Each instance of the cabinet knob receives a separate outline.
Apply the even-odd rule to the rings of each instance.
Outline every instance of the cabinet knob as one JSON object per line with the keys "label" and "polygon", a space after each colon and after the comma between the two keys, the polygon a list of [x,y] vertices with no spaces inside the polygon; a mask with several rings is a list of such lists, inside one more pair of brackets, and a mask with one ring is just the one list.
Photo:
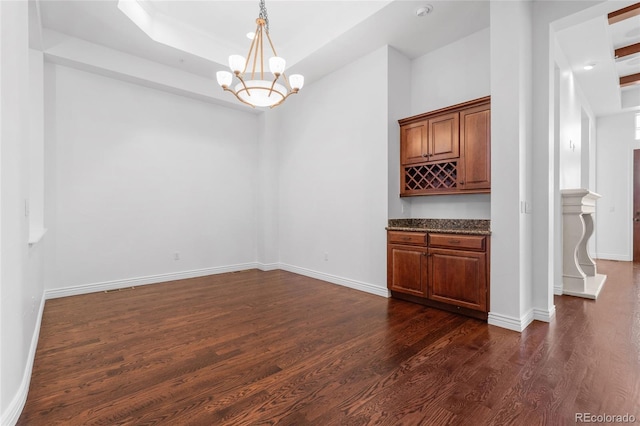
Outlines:
{"label": "cabinet knob", "polygon": [[422,157],[426,157],[424,158],[428,157],[428,154],[424,153],[423,155],[422,153]]}
{"label": "cabinet knob", "polygon": [[460,185],[464,185],[465,183],[466,182],[462,181],[461,180]]}

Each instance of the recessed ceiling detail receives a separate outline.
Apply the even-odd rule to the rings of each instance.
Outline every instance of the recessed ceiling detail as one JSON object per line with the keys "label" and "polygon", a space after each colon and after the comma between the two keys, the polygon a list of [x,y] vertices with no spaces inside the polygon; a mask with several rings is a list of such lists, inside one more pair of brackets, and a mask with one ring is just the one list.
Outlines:
{"label": "recessed ceiling detail", "polygon": [[[61,54],[61,37],[70,42],[80,41],[119,53],[195,75],[198,88],[205,78],[210,81],[215,93],[220,93],[214,78],[217,71],[226,67],[229,55],[236,53],[244,54],[248,50],[246,31],[254,28],[255,17],[259,10],[257,1],[223,0],[208,1],[114,0],[89,1],[67,0],[33,0],[40,7],[44,51],[54,55]],[[434,12],[426,19],[416,18],[416,9],[425,6],[425,0],[267,0],[272,28],[270,35],[280,55],[286,58],[289,72],[303,74],[307,85],[367,54],[387,44],[408,58],[414,59],[488,28],[490,24],[490,2],[473,0],[426,0],[434,6]],[[103,61],[93,56],[88,48],[89,54],[76,50],[75,60],[81,65],[84,57],[94,66]],[[172,75],[174,70],[167,69],[155,76]],[[207,100],[214,94],[208,92],[204,96]],[[109,61],[109,71],[116,63]],[[238,104],[230,97],[230,105]]]}
{"label": "recessed ceiling detail", "polygon": [[616,60],[620,87],[624,88],[640,84],[640,65],[633,61],[640,55],[640,21],[640,2],[612,12],[608,14],[608,22],[612,30],[612,33],[618,35],[614,40],[614,56]]}
{"label": "recessed ceiling detail", "polygon": [[640,3],[637,3],[624,8],[619,10],[614,11],[608,14],[608,21],[610,25],[614,24],[633,17],[640,16]]}
{"label": "recessed ceiling detail", "polygon": [[[246,50],[246,33],[238,30],[254,26],[255,17],[259,11],[258,2],[236,1],[218,1],[212,2],[192,1],[126,0],[118,0],[118,8],[147,35],[155,41],[209,60],[221,65],[226,65],[229,54]],[[274,17],[274,26],[277,30],[270,34],[279,48],[280,53],[288,59],[290,68],[307,56],[385,7],[390,1],[381,1],[335,2],[311,1],[300,2],[288,1],[274,1],[268,5]]]}
{"label": "recessed ceiling detail", "polygon": [[[610,115],[632,110],[640,110],[640,84],[636,83],[640,78],[640,3],[635,4],[622,8],[613,1],[592,8],[588,18],[557,30],[555,34],[559,46],[567,60],[576,81],[595,116]],[[596,65],[588,70],[588,65]]]}

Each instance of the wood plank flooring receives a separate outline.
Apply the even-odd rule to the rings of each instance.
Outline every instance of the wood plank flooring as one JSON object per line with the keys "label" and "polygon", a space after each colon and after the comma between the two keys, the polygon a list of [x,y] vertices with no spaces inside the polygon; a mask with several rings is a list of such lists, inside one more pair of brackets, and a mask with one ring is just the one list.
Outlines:
{"label": "wood plank flooring", "polygon": [[477,320],[402,301],[383,298],[282,271],[248,271],[147,286],[117,292],[92,294],[51,300],[46,303],[28,399],[18,425],[247,425],[270,424],[295,425],[503,425],[574,424],[576,413],[633,415],[640,423],[640,264],[598,261],[599,272],[609,275],[598,302],[566,296],[556,297],[557,319],[551,324],[535,322],[521,334],[498,328]]}

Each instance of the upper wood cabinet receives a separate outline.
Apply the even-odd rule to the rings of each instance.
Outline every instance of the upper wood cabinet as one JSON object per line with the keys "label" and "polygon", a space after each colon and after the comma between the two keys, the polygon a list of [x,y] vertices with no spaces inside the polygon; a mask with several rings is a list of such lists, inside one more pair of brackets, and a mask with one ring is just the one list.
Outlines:
{"label": "upper wood cabinet", "polygon": [[433,161],[458,158],[460,154],[459,133],[459,113],[453,113],[440,115],[428,120],[428,147],[428,160]]}
{"label": "upper wood cabinet", "polygon": [[431,112],[399,120],[400,127],[401,189],[400,196],[442,194],[490,192],[490,97],[486,97]]}
{"label": "upper wood cabinet", "polygon": [[401,127],[401,160],[402,164],[409,164],[448,159],[454,159],[460,157],[459,130],[459,113],[454,113],[440,115],[430,119],[415,122]]}
{"label": "upper wood cabinet", "polygon": [[480,106],[463,110],[460,114],[461,118],[460,123],[460,135],[464,142],[463,149],[460,173],[460,179],[461,187],[467,190],[478,189],[490,189],[491,178],[490,177],[490,162],[491,158],[490,139],[490,107],[488,103]]}

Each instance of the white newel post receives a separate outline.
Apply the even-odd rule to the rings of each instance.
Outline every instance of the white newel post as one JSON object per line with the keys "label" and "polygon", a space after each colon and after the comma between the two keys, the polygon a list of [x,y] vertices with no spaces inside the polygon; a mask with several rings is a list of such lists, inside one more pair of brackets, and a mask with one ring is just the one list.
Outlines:
{"label": "white newel post", "polygon": [[592,215],[595,211],[595,202],[601,196],[585,189],[567,189],[561,190],[563,211],[563,294],[596,299],[606,279],[605,275],[597,274],[595,263],[587,251],[587,244],[594,231],[594,225]]}

